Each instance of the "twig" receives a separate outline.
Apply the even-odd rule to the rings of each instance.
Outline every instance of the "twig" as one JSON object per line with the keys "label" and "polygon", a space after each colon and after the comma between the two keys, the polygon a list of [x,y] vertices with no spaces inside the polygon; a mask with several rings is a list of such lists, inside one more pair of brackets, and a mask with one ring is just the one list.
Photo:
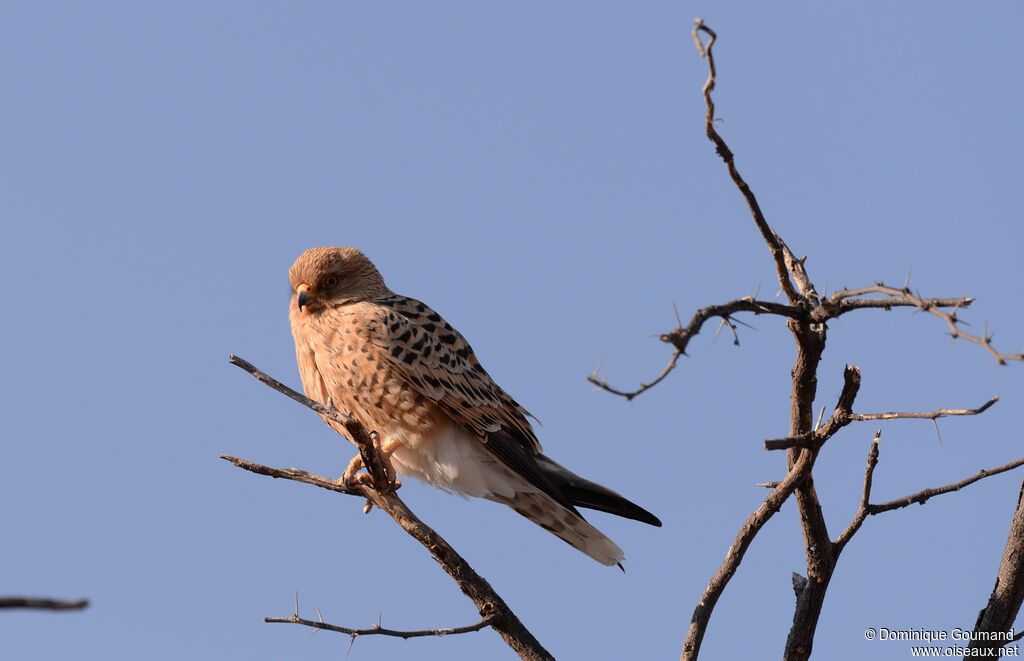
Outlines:
{"label": "twig", "polygon": [[342,413],[332,407],[321,404],[301,394],[258,369],[254,365],[238,356],[231,354],[228,359],[230,364],[240,367],[262,383],[317,413],[322,417],[341,425],[360,452],[365,466],[377,490],[393,490],[395,486],[388,477],[388,471],[374,444],[372,434],[348,412]]}
{"label": "twig", "polygon": [[872,486],[873,474],[878,461],[881,430],[875,432],[868,455],[861,500],[856,514],[853,519],[835,541],[833,545],[834,556],[838,557],[849,541],[860,528],[868,515],[869,504]]}
{"label": "twig", "polygon": [[928,419],[933,421],[945,416],[968,416],[981,414],[999,401],[1000,396],[996,395],[979,407],[971,409],[941,409],[931,412],[893,412],[862,414],[856,413],[850,413],[850,419],[854,421],[887,420],[902,419]]}
{"label": "twig", "polygon": [[593,374],[587,377],[587,381],[593,384],[600,389],[615,395],[623,397],[629,402],[639,395],[657,385],[669,375],[676,368],[679,358],[685,354],[677,349],[671,357],[669,361],[659,374],[655,378],[648,382],[641,383],[638,388],[631,391],[624,391],[610,385],[605,378],[599,377],[597,371]]}
{"label": "twig", "polygon": [[824,427],[819,427],[812,432],[798,436],[765,440],[765,451],[785,450],[793,448],[818,449],[832,435],[851,421],[869,421],[903,419],[928,419],[934,422],[939,418],[949,416],[966,416],[982,414],[1000,400],[997,394],[984,404],[974,409],[941,409],[931,412],[893,412],[862,414],[855,413],[839,405]]}
{"label": "twig", "polygon": [[[850,310],[871,307],[880,307],[885,308],[899,306],[914,307],[937,317],[945,322],[953,339],[962,339],[980,346],[996,359],[998,364],[1003,365],[1010,361],[1024,361],[1024,353],[1004,353],[997,350],[991,342],[993,335],[987,331],[980,336],[966,332],[960,326],[957,309],[971,305],[973,298],[924,298],[914,293],[908,288],[898,289],[879,283],[873,286],[836,292],[821,308],[826,311],[829,318],[836,317]],[[859,299],[854,297],[880,293],[889,299]],[[953,312],[947,312],[944,308],[952,308]]]}
{"label": "twig", "polygon": [[66,600],[47,598],[8,596],[0,597],[0,609],[26,609],[49,610],[81,610],[89,607],[89,601],[85,599],[79,600]]}
{"label": "twig", "polygon": [[813,463],[811,453],[805,453],[789,471],[783,480],[776,485],[757,510],[748,516],[738,532],[723,561],[703,592],[696,606],[685,639],[680,659],[690,661],[697,659],[709,621],[718,600],[738,568],[750,544],[766,523],[782,506],[806,475]]}
{"label": "twig", "polygon": [[[692,34],[699,53],[708,60],[709,76],[702,90],[706,106],[706,134],[715,146],[718,154],[727,166],[730,176],[744,198],[755,222],[770,251],[775,264],[779,284],[791,303],[796,303],[808,298],[814,300],[817,295],[804,269],[804,260],[796,258],[783,241],[772,229],[767,222],[753,192],[740,174],[736,166],[733,153],[715,127],[715,108],[711,93],[715,89],[716,71],[713,53],[713,46],[717,37],[716,33],[704,24],[702,19],[696,18]],[[699,32],[707,34],[709,38],[706,44],[701,43]],[[800,293],[795,289],[790,278],[790,273],[799,285]]]}
{"label": "twig", "polygon": [[264,617],[264,623],[284,623],[297,624],[320,630],[326,630],[345,634],[354,637],[376,635],[395,637],[405,639],[421,637],[440,637],[475,632],[490,626],[496,623],[498,617],[495,613],[485,617],[476,624],[459,627],[413,630],[395,630],[381,627],[379,624],[367,629],[355,629],[314,620],[307,620],[295,614],[285,617]]}
{"label": "twig", "polygon": [[477,607],[480,614],[523,659],[549,659],[553,658],[525,627],[514,613],[486,581],[437,533],[418,518],[394,492],[377,493],[371,486],[361,483],[348,488],[331,479],[295,468],[283,469],[270,467],[227,455],[220,456],[244,470],[272,477],[293,480],[336,492],[365,497],[379,509],[387,513],[411,536],[427,549]]}
{"label": "twig", "polygon": [[482,618],[496,618],[489,624],[522,659],[539,660],[553,659],[552,655],[540,644],[492,587],[443,538],[414,514],[390,487],[385,470],[373,445],[370,433],[350,415],[341,414],[332,408],[319,405],[270,377],[242,359],[232,356],[231,362],[243,368],[262,382],[332,420],[339,421],[352,436],[353,440],[360,441],[366,464],[371,470],[374,485],[383,485],[382,490],[360,482],[348,488],[334,480],[297,469],[282,469],[269,467],[226,455],[221,456],[242,469],[271,477],[294,480],[329,490],[352,495],[358,494],[389,515],[398,525],[423,546],[452,578],[464,594],[472,600]]}
{"label": "twig", "polygon": [[844,371],[844,385],[834,410],[828,419],[822,425],[819,418],[819,422],[813,430],[804,434],[778,439],[768,439],[764,441],[765,451],[786,450],[796,448],[808,449],[816,452],[823,446],[825,442],[853,419],[851,409],[861,384],[861,374],[859,368],[853,365],[847,365]]}
{"label": "twig", "polygon": [[875,515],[885,512],[906,507],[914,503],[923,504],[930,499],[936,496],[957,491],[983,479],[1009,471],[1024,465],[1024,456],[1001,466],[989,469],[981,469],[977,474],[955,483],[943,486],[925,489],[905,497],[878,504],[868,505],[868,515]]}
{"label": "twig", "polygon": [[719,317],[729,321],[735,335],[736,329],[731,324],[734,314],[741,312],[748,312],[756,315],[769,314],[791,318],[799,318],[805,314],[802,310],[794,306],[768,301],[757,300],[752,297],[745,297],[722,304],[707,306],[696,311],[686,326],[679,325],[676,329],[660,336],[661,341],[672,345],[675,350],[668,363],[655,378],[630,391],[621,390],[608,384],[607,380],[598,376],[597,370],[586,379],[602,390],[631,400],[658,384],[668,376],[676,367],[680,358],[686,354],[686,350],[693,337],[700,333],[703,326],[709,319]]}

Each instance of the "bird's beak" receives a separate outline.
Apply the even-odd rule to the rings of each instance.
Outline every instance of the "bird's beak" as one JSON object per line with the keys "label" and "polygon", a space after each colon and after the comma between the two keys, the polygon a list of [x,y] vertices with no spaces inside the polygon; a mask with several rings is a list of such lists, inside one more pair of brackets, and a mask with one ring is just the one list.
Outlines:
{"label": "bird's beak", "polygon": [[297,304],[300,311],[301,312],[305,306],[309,304],[313,297],[309,290],[309,286],[306,284],[301,284],[296,288],[297,296]]}

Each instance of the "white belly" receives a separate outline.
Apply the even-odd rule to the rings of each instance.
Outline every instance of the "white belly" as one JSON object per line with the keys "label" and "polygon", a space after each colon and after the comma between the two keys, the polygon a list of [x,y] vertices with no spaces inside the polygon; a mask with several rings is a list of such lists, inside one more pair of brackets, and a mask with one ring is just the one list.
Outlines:
{"label": "white belly", "polygon": [[450,423],[427,440],[412,444],[404,444],[392,454],[393,466],[399,474],[413,476],[436,487],[465,496],[486,498],[492,496],[511,498],[517,492],[537,490],[514,474],[484,448],[482,441],[460,426]]}

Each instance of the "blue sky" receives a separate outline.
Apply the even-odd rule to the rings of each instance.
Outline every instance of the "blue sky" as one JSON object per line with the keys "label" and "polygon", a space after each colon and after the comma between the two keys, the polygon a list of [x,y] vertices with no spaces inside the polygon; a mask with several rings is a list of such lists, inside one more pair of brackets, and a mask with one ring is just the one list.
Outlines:
{"label": "blue sky", "polygon": [[[758,317],[737,348],[704,332],[672,378],[631,404],[596,391],[584,379],[602,360],[611,381],[628,387],[658,372],[669,353],[655,336],[673,326],[673,313],[776,288],[767,253],[703,131],[702,85],[707,72],[688,35],[695,14],[718,31],[720,127],[773,225],[807,264],[820,289],[903,281],[909,266],[922,294],[978,296],[966,318],[1010,351],[1024,347],[1020,205],[1022,11],[1017,3],[775,4],[613,3],[11,2],[0,7],[0,271],[9,293],[1,327],[0,516],[6,540],[0,553],[0,593],[90,597],[93,607],[79,614],[4,613],[0,619],[0,654],[11,659],[341,659],[348,639],[260,620],[290,613],[297,590],[305,613],[350,626],[432,627],[471,624],[477,613],[425,552],[380,512],[365,517],[354,499],[243,473],[216,458],[222,451],[269,464],[339,474],[353,451],[314,416],[226,363],[237,352],[287,383],[299,385],[287,319],[286,269],[305,247],[356,244],[375,260],[393,289],[430,302],[468,337],[494,378],[544,422],[539,433],[550,456],[650,508],[666,522],[660,530],[598,514],[591,518],[626,550],[628,573],[599,566],[503,507],[466,501],[409,482],[401,495],[490,581],[549,650],[564,659],[675,658],[697,598],[743,521],[765,495],[753,484],[782,477],[785,458],[761,451],[762,439],[785,434],[793,343],[777,320]],[[874,487],[881,500],[951,481],[1024,454],[1016,417],[1024,398],[1022,366],[999,367],[977,347],[949,341],[940,322],[922,314],[868,312],[834,322],[820,376],[819,405],[833,405],[846,362],[863,368],[859,411],[974,406],[999,393],[1003,401],[980,419],[943,421],[941,446],[928,422],[887,423]],[[819,659],[906,658],[905,644],[863,641],[865,627],[970,629],[991,588],[1022,476],[995,477],[955,496],[870,519],[842,556],[818,629]],[[796,512],[790,502],[760,535],[721,601],[705,640],[705,659],[779,655],[792,615],[791,572],[804,569]],[[831,441],[818,463],[816,482],[834,535],[856,509],[872,426],[852,425]],[[361,639],[351,658],[513,658],[495,633],[434,640]]]}

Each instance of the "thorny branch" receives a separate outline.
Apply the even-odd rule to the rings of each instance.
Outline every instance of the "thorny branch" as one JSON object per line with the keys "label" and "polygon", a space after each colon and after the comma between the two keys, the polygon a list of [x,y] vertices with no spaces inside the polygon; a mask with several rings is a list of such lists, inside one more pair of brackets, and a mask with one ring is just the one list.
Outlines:
{"label": "thorny branch", "polygon": [[373,627],[362,629],[357,629],[326,623],[321,612],[317,608],[318,620],[309,620],[301,617],[299,613],[298,595],[296,595],[296,607],[294,613],[286,617],[264,617],[264,623],[279,623],[298,624],[318,630],[325,630],[345,634],[351,636],[350,649],[356,638],[360,636],[380,635],[405,639],[421,637],[441,637],[475,632],[497,623],[497,613],[490,613],[475,624],[459,627],[426,629],[420,630],[396,630],[383,627],[379,616],[377,623]]}
{"label": "thorny branch", "polygon": [[930,412],[891,412],[864,414],[852,413],[850,417],[854,421],[888,420],[899,419],[924,419],[935,420],[942,417],[951,416],[968,416],[981,414],[1000,400],[997,394],[981,406],[971,409],[941,409]]}
{"label": "thorny branch", "polygon": [[[735,164],[734,155],[715,127],[715,108],[711,93],[715,89],[716,73],[713,48],[717,35],[698,18],[692,33],[694,41],[701,55],[707,59],[709,68],[709,76],[702,90],[706,105],[706,132],[710,140],[715,144],[717,152],[727,166],[730,176],[746,201],[754,221],[769,249],[776,267],[777,277],[781,288],[791,303],[798,303],[806,298],[815,299],[817,295],[804,269],[803,260],[797,259],[783,241],[767,223],[756,197],[740,174]],[[706,44],[702,43],[699,32],[703,32],[709,36]],[[790,273],[799,286],[800,292],[795,289],[790,278]]]}
{"label": "thorny branch", "polygon": [[871,515],[875,515],[897,509],[903,508],[915,503],[922,504],[935,496],[958,491],[983,479],[1009,471],[1024,465],[1024,457],[1022,457],[1003,465],[988,469],[982,469],[974,475],[952,484],[922,490],[904,497],[868,506],[867,513]]}
{"label": "thorny branch", "polygon": [[[871,480],[878,460],[878,434],[871,446],[859,513],[833,543],[812,481],[814,463],[825,442],[850,421],[910,418],[937,420],[943,416],[981,414],[998,400],[997,396],[976,409],[941,409],[933,412],[856,414],[851,410],[861,375],[856,368],[847,367],[843,392],[835,411],[824,424],[813,425],[813,409],[817,388],[817,372],[826,342],[827,322],[855,309],[915,308],[944,320],[953,338],[963,338],[986,349],[1001,365],[1011,360],[1024,360],[1024,354],[1007,354],[994,349],[989,331],[979,336],[963,331],[957,313],[974,301],[970,298],[924,298],[910,290],[909,281],[899,289],[880,284],[859,289],[846,289],[821,298],[805,269],[805,258],[797,258],[768,223],[753,192],[736,167],[734,154],[715,127],[715,106],[711,94],[717,81],[713,48],[717,35],[698,18],[692,34],[699,53],[707,59],[709,74],[702,91],[706,107],[705,131],[726,165],[733,182],[745,200],[755,223],[771,254],[780,288],[789,303],[768,305],[751,297],[698,310],[687,326],[678,321],[676,329],[659,337],[675,349],[668,363],[656,377],[633,390],[616,389],[596,373],[587,379],[603,390],[631,400],[666,379],[686,353],[687,346],[709,318],[719,317],[739,341],[733,315],[738,312],[769,313],[784,317],[796,341],[797,355],[793,371],[789,437],[766,441],[766,449],[786,449],[788,472],[782,481],[762,483],[772,491],[761,506],[746,520],[724,560],[699,600],[684,642],[681,659],[696,659],[712,610],[739,564],[753,537],[791,494],[795,494],[806,550],[807,575],[797,586],[797,605],[783,655],[785,659],[808,659],[811,654],[815,631],[826,592],[840,554],[867,516],[962,488],[980,479],[1019,466],[1024,460],[986,471],[959,483],[921,492],[892,503],[870,505]],[[1024,541],[1024,521],[1021,536]]]}
{"label": "thorny branch", "polygon": [[791,306],[770,301],[757,300],[753,297],[745,297],[724,304],[707,306],[698,310],[685,327],[680,324],[677,328],[660,336],[661,341],[672,345],[675,350],[669,362],[659,375],[649,382],[641,384],[637,389],[630,391],[623,391],[609,385],[606,379],[599,377],[597,372],[587,377],[588,381],[603,390],[631,400],[661,382],[676,366],[680,357],[687,355],[686,350],[692,338],[698,334],[708,320],[717,317],[731,325],[733,315],[742,312],[752,313],[756,315],[767,314],[793,318],[801,316],[799,309]]}
{"label": "thorny branch", "polygon": [[354,638],[361,636],[380,635],[405,639],[421,637],[440,637],[475,632],[493,625],[497,620],[497,615],[491,615],[472,625],[457,627],[417,630],[393,630],[376,625],[370,628],[362,629],[354,629],[327,623],[322,620],[308,620],[293,614],[286,617],[264,617],[264,623],[287,623],[298,624],[320,630],[326,630],[346,634]]}
{"label": "thorny branch", "polygon": [[798,436],[779,439],[770,439],[765,441],[765,450],[769,451],[796,448],[817,449],[840,428],[853,421],[893,420],[898,419],[925,419],[935,421],[939,418],[949,416],[969,416],[981,414],[987,410],[999,400],[998,394],[979,407],[972,409],[941,409],[931,412],[893,412],[862,414],[854,413],[848,409],[837,408],[825,425],[809,433]]}
{"label": "thorny branch", "polygon": [[811,431],[797,436],[780,439],[765,440],[765,451],[798,448],[805,448],[817,452],[825,443],[831,437],[853,419],[851,409],[860,387],[861,377],[859,367],[848,365],[844,371],[844,387],[836,406],[833,412],[824,424],[819,424]]}
{"label": "thorny branch", "polygon": [[[723,561],[702,594],[693,613],[683,646],[681,659],[696,659],[712,613],[718,600],[738,568],[751,542],[768,521],[781,507],[808,475],[813,465],[814,454],[804,453],[796,461],[782,481],[771,485],[772,490],[760,507],[748,517],[738,532]],[[837,411],[849,410],[860,386],[860,372],[856,367],[848,366],[844,374],[844,387],[836,407]]]}
{"label": "thorny branch", "polygon": [[854,518],[834,542],[834,555],[838,557],[849,541],[860,528],[868,514],[869,505],[874,471],[878,461],[881,430],[877,430],[872,441],[868,455],[861,500],[858,510]]}
{"label": "thorny branch", "polygon": [[847,527],[834,542],[834,553],[837,558],[848,542],[859,529],[867,517],[903,508],[915,503],[922,505],[930,499],[936,496],[958,491],[979,481],[1014,469],[1024,465],[1024,457],[994,468],[982,469],[974,475],[954,483],[938,487],[928,488],[904,497],[877,504],[870,504],[873,475],[879,456],[879,444],[881,437],[881,429],[875,432],[869,451],[861,500],[858,510],[853,519]]}
{"label": "thorny branch", "polygon": [[[829,311],[828,317],[836,317],[850,310],[872,307],[887,308],[901,306],[913,307],[933,315],[944,321],[952,338],[965,340],[983,347],[1000,365],[1004,365],[1009,361],[1024,361],[1024,353],[1004,353],[997,350],[992,343],[993,334],[986,330],[983,335],[978,336],[965,331],[959,326],[962,322],[956,314],[959,309],[970,305],[975,300],[971,298],[949,299],[937,299],[923,298],[912,292],[908,286],[898,289],[879,283],[873,286],[850,290],[842,290],[834,294],[821,307]],[[889,298],[874,299],[854,298],[873,294],[881,294]],[[944,308],[952,308],[952,312],[947,312]]]}
{"label": "thorny branch", "polygon": [[0,609],[25,609],[48,610],[81,610],[89,607],[89,601],[85,599],[77,600],[67,600],[47,598],[12,596],[0,596]]}
{"label": "thorny branch", "polygon": [[465,595],[473,601],[480,615],[522,659],[539,660],[553,659],[552,655],[540,644],[498,594],[494,590],[445,539],[417,517],[398,496],[388,478],[386,470],[373,442],[371,433],[350,415],[312,401],[264,373],[250,363],[236,356],[231,356],[228,361],[242,368],[263,383],[327,418],[342,424],[359,447],[371,476],[371,484],[361,483],[346,486],[337,481],[295,468],[280,469],[266,466],[228,455],[220,456],[241,468],[262,475],[296,481],[333,491],[362,497],[387,514],[405,531],[428,550],[434,558],[452,578]]}
{"label": "thorny branch", "polygon": [[325,406],[299,393],[266,374],[247,361],[233,354],[228,357],[229,363],[239,367],[267,386],[281,393],[325,418],[342,425],[348,433],[350,440],[357,446],[374,485],[385,491],[394,490],[394,485],[389,481],[387,468],[374,444],[373,435],[348,412],[342,413],[333,408],[329,403]]}

